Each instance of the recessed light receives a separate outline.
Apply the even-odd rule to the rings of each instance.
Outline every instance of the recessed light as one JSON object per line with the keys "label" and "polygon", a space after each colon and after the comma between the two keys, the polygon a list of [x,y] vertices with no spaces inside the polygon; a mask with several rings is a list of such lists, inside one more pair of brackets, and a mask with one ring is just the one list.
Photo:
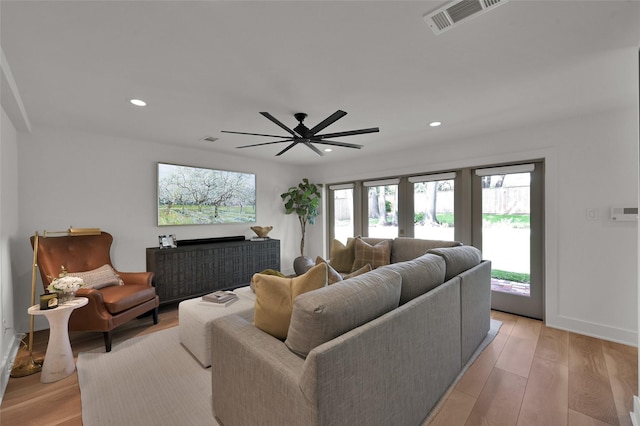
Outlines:
{"label": "recessed light", "polygon": [[139,99],[130,99],[129,102],[134,105],[137,106],[143,107],[147,105],[148,104],[144,101]]}
{"label": "recessed light", "polygon": [[429,126],[433,127],[437,127],[441,125],[443,123],[439,121],[434,121],[429,123]]}
{"label": "recessed light", "polygon": [[325,147],[324,152],[332,152],[332,149],[330,148],[326,148]]}

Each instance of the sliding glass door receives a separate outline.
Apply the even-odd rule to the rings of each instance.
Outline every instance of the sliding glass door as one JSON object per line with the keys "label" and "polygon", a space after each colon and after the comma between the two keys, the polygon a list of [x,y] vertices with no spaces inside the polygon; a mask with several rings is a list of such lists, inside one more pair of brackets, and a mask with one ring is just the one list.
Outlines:
{"label": "sliding glass door", "polygon": [[473,237],[474,245],[482,250],[483,257],[492,261],[492,308],[498,310],[539,319],[543,319],[543,265],[542,244],[543,228],[542,163],[531,163],[522,165],[476,169],[473,187]]}

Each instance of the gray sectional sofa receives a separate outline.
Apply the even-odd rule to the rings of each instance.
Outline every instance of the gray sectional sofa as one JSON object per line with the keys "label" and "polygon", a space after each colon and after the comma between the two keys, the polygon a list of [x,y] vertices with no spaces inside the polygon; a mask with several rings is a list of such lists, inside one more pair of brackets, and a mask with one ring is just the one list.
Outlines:
{"label": "gray sectional sofa", "polygon": [[[490,261],[482,261],[480,253],[475,247],[463,246],[430,249],[424,254],[425,243],[405,241],[416,246],[416,258],[397,262],[323,288],[299,295],[295,300],[288,336],[284,342],[264,333],[241,316],[231,315],[214,321],[212,327],[212,388],[213,410],[219,421],[226,426],[267,425],[420,425],[487,334],[490,326]],[[404,258],[414,255],[407,251]]]}

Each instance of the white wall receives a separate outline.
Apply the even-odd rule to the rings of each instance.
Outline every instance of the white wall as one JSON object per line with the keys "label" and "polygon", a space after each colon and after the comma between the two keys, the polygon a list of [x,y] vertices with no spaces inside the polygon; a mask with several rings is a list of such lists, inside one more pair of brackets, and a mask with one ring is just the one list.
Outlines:
{"label": "white wall", "polygon": [[[18,183],[17,146],[16,130],[5,112],[4,108],[2,108],[0,120],[0,317],[1,321],[0,344],[0,403],[9,378],[9,374],[19,345],[16,333],[14,322],[13,286],[14,278],[14,259],[11,250],[15,245],[18,234],[18,196],[17,187]],[[26,311],[27,305],[21,305],[22,309],[18,308],[17,312],[21,312],[23,317],[27,317]]]}
{"label": "white wall", "polygon": [[[447,170],[463,167],[531,159],[545,158],[546,168],[545,220],[546,224],[545,262],[546,266],[546,321],[547,325],[632,345],[637,345],[637,222],[616,223],[610,220],[609,209],[613,206],[638,206],[638,111],[635,101],[629,107],[561,121],[435,146],[431,145],[385,156],[384,161],[364,158],[357,163],[324,165],[311,171],[310,177],[316,181],[327,183],[411,173]],[[309,253],[323,253],[322,236],[310,238]],[[585,209],[596,209],[600,215],[597,221],[586,221]]]}
{"label": "white wall", "polygon": [[[35,232],[65,230],[69,227],[99,227],[113,235],[112,262],[121,271],[146,271],[145,247],[157,247],[159,234],[176,234],[177,240],[237,235],[254,236],[249,224],[202,225],[165,227],[157,227],[156,170],[157,162],[162,162],[257,173],[257,224],[262,226],[273,225],[270,236],[281,240],[281,260],[284,272],[292,271],[292,263],[296,255],[299,239],[298,222],[292,216],[285,216],[279,195],[301,178],[295,167],[221,154],[210,151],[155,144],[139,140],[130,140],[50,128],[34,128],[31,134],[19,132],[19,200],[20,222],[18,238],[21,243],[13,254],[18,270],[15,293],[15,306],[26,308],[29,304],[30,267],[32,251],[27,239]],[[28,319],[19,317],[18,330],[28,329]],[[36,318],[36,329],[47,328],[47,322]],[[42,293],[42,285],[38,277],[38,294]]]}

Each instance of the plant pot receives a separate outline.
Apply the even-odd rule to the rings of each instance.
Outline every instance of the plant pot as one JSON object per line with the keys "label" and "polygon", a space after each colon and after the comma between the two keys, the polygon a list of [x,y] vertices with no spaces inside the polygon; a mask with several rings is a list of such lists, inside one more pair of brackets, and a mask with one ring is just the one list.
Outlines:
{"label": "plant pot", "polygon": [[314,261],[312,259],[305,256],[301,256],[294,259],[294,265],[293,263],[295,273],[299,276],[303,274],[314,265]]}

